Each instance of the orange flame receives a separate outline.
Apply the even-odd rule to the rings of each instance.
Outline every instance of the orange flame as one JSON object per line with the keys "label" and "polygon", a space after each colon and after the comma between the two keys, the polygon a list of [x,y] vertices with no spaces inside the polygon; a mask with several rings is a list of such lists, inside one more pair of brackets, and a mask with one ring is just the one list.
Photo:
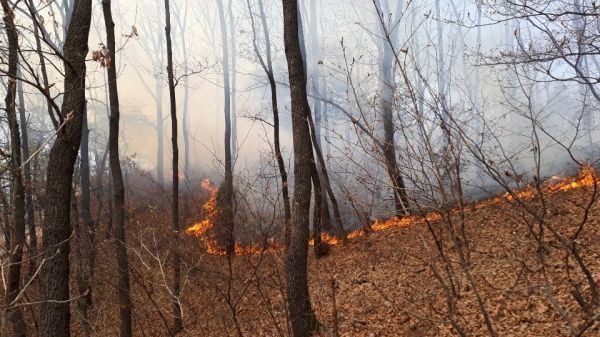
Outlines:
{"label": "orange flame", "polygon": [[[207,253],[214,255],[218,255],[222,256],[227,255],[227,250],[219,246],[216,239],[210,231],[214,226],[219,215],[219,211],[217,207],[217,200],[218,188],[207,179],[204,179],[200,186],[209,193],[209,197],[203,206],[205,216],[203,220],[189,227],[185,230],[185,234],[199,238],[206,244]],[[279,251],[283,249],[283,246],[270,240],[267,244],[262,246],[254,245],[245,245],[237,243],[234,244],[234,255],[247,255],[254,254],[266,251]]]}
{"label": "orange flame", "polygon": [[209,231],[214,227],[214,224],[219,215],[219,212],[217,208],[217,197],[218,189],[215,185],[211,183],[209,179],[204,179],[201,184],[201,187],[205,190],[209,192],[209,197],[203,206],[205,217],[201,222],[194,224],[186,229],[185,232],[188,235],[198,237],[206,244],[208,253],[215,255],[222,255],[221,253],[222,249],[218,245],[216,240]]}
{"label": "orange flame", "polygon": [[[206,243],[208,253],[215,255],[226,255],[226,251],[218,246],[213,238],[207,232],[213,227],[218,214],[216,206],[216,198],[218,189],[206,178],[202,183],[202,188],[210,192],[210,196],[203,207],[207,215],[203,221],[193,225],[186,230],[186,234],[198,237]],[[441,213],[433,211],[424,216],[412,215],[384,220],[377,220],[369,227],[347,233],[347,239],[351,240],[365,235],[371,232],[383,231],[392,228],[405,227],[443,220]],[[543,184],[541,193],[552,193],[592,186],[600,183],[600,179],[592,166],[583,166],[577,176],[566,178],[555,176]],[[511,193],[505,193],[487,200],[481,201],[473,206],[477,209],[499,204],[506,201],[511,202],[517,199],[532,199],[539,193],[529,184],[528,186],[522,190]],[[245,255],[254,254],[266,251],[282,251],[284,246],[271,240],[266,246],[244,245],[236,243],[234,247],[234,255]],[[341,238],[327,233],[321,233],[321,241],[330,245],[337,245],[343,242]],[[314,245],[314,240],[310,239],[309,245]]]}

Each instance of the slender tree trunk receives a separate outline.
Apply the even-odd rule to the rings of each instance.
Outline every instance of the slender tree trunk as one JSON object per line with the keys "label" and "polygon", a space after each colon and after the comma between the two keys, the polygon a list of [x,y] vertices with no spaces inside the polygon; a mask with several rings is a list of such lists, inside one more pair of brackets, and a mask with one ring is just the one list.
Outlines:
{"label": "slender tree trunk", "polygon": [[[382,114],[384,138],[382,144],[383,156],[387,172],[391,182],[393,191],[396,216],[400,216],[408,214],[409,210],[409,204],[404,181],[399,169],[396,155],[395,132],[393,113],[394,91],[394,56],[392,48],[389,45],[389,41],[382,41],[382,45],[379,47],[380,57],[379,61],[380,87],[380,99]],[[384,0],[385,7],[382,7],[381,0],[376,1],[377,10],[377,14],[385,16],[389,8],[389,4],[388,0]],[[392,43],[395,43],[397,38],[397,26],[395,32],[390,32],[382,26],[381,29],[383,36],[388,36]],[[401,13],[396,13],[397,17]]]}
{"label": "slender tree trunk", "polygon": [[309,294],[307,278],[307,244],[309,233],[309,213],[311,197],[311,172],[310,163],[314,161],[308,118],[311,113],[307,98],[305,71],[299,37],[298,0],[283,0],[284,36],[284,41],[289,77],[291,99],[294,158],[294,175],[295,183],[292,220],[290,228],[289,239],[284,261],[286,278],[288,307],[291,326],[291,333],[293,337],[304,337],[312,335],[317,329],[318,322],[311,305]]}
{"label": "slender tree trunk", "polygon": [[253,33],[253,45],[255,53],[267,77],[269,83],[271,99],[271,104],[273,116],[273,138],[275,155],[280,175],[282,186],[282,195],[284,206],[284,223],[285,227],[284,242],[287,244],[289,233],[289,228],[291,220],[291,213],[289,195],[288,178],[285,165],[281,151],[278,103],[276,82],[273,73],[270,37],[265,13],[264,9],[263,0],[258,0],[259,10],[265,44],[265,58],[263,58],[258,46],[256,30],[252,7],[249,0],[247,2]]}
{"label": "slender tree trunk", "polygon": [[322,242],[321,237],[322,228],[323,212],[322,206],[323,204],[322,200],[321,200],[324,195],[321,190],[321,180],[319,176],[316,164],[314,161],[311,165],[311,178],[314,189],[313,192],[314,197],[313,216],[313,244],[315,256],[318,258],[327,255],[327,249],[326,245]]}
{"label": "slender tree trunk", "polygon": [[114,213],[114,227],[117,261],[117,273],[118,277],[117,286],[117,290],[119,302],[120,324],[120,337],[130,337],[132,334],[132,307],[130,291],[129,268],[129,263],[127,254],[125,224],[125,190],[119,154],[119,134],[120,112],[116,68],[116,56],[115,52],[116,48],[114,29],[115,25],[113,21],[111,7],[111,0],[103,0],[102,5],[107,38],[108,55],[112,61],[107,68],[108,83],[110,102],[109,135],[109,161],[111,173],[113,189]]}
{"label": "slender tree trunk", "polygon": [[29,236],[29,243],[28,247],[29,257],[29,270],[30,274],[34,272],[36,267],[37,243],[37,238],[35,226],[35,213],[33,199],[33,193],[31,164],[28,160],[30,156],[29,145],[29,140],[27,124],[27,118],[25,108],[25,103],[23,87],[23,83],[19,80],[18,84],[19,110],[19,114],[21,137],[21,144],[23,161],[27,161],[24,165],[23,166],[23,182],[25,190],[26,223]]}
{"label": "slender tree trunk", "polygon": [[[43,53],[42,47],[42,43],[38,26],[34,21],[33,25],[33,31],[35,38],[36,48],[36,52],[38,56],[40,64],[40,69],[42,76],[42,83],[45,89],[45,94],[48,114],[55,128],[58,128],[58,122],[54,113],[52,102],[50,95],[50,88],[47,71],[46,63],[46,59]],[[32,11],[35,8],[33,0],[28,0],[28,7],[29,7],[31,16],[35,19],[32,20],[37,20],[36,13]]]}
{"label": "slender tree trunk", "polygon": [[163,92],[162,81],[158,78],[155,85],[156,107],[156,120],[157,142],[157,181],[160,186],[164,186],[164,131],[163,108]]}
{"label": "slender tree trunk", "polygon": [[231,93],[229,63],[229,54],[227,30],[223,2],[223,0],[217,0],[221,31],[222,53],[223,72],[224,94],[224,106],[225,128],[224,142],[225,154],[225,173],[224,180],[220,187],[217,202],[220,212],[218,227],[220,240],[220,245],[225,247],[228,255],[233,254],[234,242],[233,201],[233,172],[232,147],[236,144],[232,144]]}
{"label": "slender tree trunk", "polygon": [[46,190],[47,199],[43,232],[43,244],[46,259],[41,272],[42,303],[40,335],[47,337],[70,337],[69,260],[69,241],[71,237],[70,208],[74,167],[80,145],[82,129],[82,118],[85,108],[85,85],[86,69],[85,60],[88,50],[88,39],[90,27],[92,0],[80,0],[75,2],[63,50],[65,62],[64,94],[60,118],[65,125],[57,134],[56,139],[50,151],[48,162]]}
{"label": "slender tree trunk", "polygon": [[106,163],[108,155],[108,142],[106,142],[107,145],[105,150],[101,157],[97,151],[95,154],[96,169],[95,174],[95,194],[96,200],[98,204],[98,210],[96,217],[96,223],[98,223],[100,219],[102,212],[99,210],[105,210],[104,201],[104,178]]}
{"label": "slender tree trunk", "polygon": [[173,56],[171,36],[170,7],[170,0],[165,0],[165,17],[166,19],[165,32],[167,48],[167,71],[169,87],[171,127],[172,155],[172,196],[171,200],[172,216],[172,228],[174,237],[172,265],[173,275],[173,284],[172,288],[173,298],[174,323],[172,333],[175,334],[179,332],[183,329],[182,313],[179,300],[180,292],[180,279],[181,275],[179,239],[179,165],[178,133],[177,124],[175,83],[173,65]]}
{"label": "slender tree trunk", "polygon": [[[321,50],[317,25],[317,0],[311,0],[309,4],[309,15],[310,13],[309,27],[311,43],[311,65],[312,69],[311,74],[313,90],[315,95],[313,99],[314,113],[314,120],[313,127],[315,136],[313,140],[315,146],[321,148],[321,126],[323,122],[323,108],[325,104],[320,99],[322,95],[319,66],[321,55]],[[331,218],[327,196],[329,190],[324,187],[321,207],[322,217],[322,230],[329,231],[333,229],[331,223]],[[319,177],[321,180],[321,186],[326,186],[327,184],[324,179],[322,172],[328,168],[322,166],[321,161],[317,161],[317,165],[319,169]]]}
{"label": "slender tree trunk", "polygon": [[[6,114],[10,133],[11,159],[10,166],[12,182],[12,218],[10,223],[9,236],[10,240],[7,244],[9,248],[9,262],[5,302],[8,320],[12,324],[12,336],[26,336],[26,327],[21,308],[16,305],[18,295],[21,289],[21,266],[25,241],[25,191],[21,167],[21,138],[16,109],[16,95],[18,64],[18,35],[12,11],[7,0],[1,0],[0,3],[4,13],[3,17],[8,45],[8,84],[5,99]],[[2,333],[6,332],[3,327]]]}
{"label": "slender tree trunk", "polygon": [[236,98],[237,92],[236,88],[237,84],[237,58],[236,41],[235,22],[233,12],[233,6],[234,0],[229,0],[228,4],[229,24],[229,29],[230,35],[229,40],[231,48],[231,111],[231,135],[232,157],[232,164],[234,167],[237,156],[237,111]]}
{"label": "slender tree trunk", "polygon": [[[80,166],[81,188],[81,201],[80,212],[83,224],[83,228],[78,231],[77,243],[80,253],[80,269],[77,275],[78,287],[79,293],[84,295],[78,301],[78,306],[81,316],[81,320],[86,336],[90,336],[92,332],[92,327],[89,321],[88,313],[92,303],[92,283],[95,255],[95,229],[94,222],[92,218],[90,200],[90,184],[89,133],[87,113],[87,107],[85,112],[82,117],[82,135],[80,149]],[[74,221],[75,226],[79,227],[79,221]]]}
{"label": "slender tree trunk", "polygon": [[[318,177],[322,181],[325,189],[322,193],[324,199],[328,195],[331,201],[336,223],[336,228],[337,234],[345,243],[347,239],[344,227],[342,221],[337,200],[331,186],[331,184],[324,159],[316,135],[315,126],[312,120],[312,116],[309,116],[309,122],[311,133],[312,141],[315,153],[318,160],[320,171]],[[322,206],[328,206],[327,202],[322,202]],[[322,208],[321,212],[326,212]],[[322,215],[322,219],[327,218]]]}

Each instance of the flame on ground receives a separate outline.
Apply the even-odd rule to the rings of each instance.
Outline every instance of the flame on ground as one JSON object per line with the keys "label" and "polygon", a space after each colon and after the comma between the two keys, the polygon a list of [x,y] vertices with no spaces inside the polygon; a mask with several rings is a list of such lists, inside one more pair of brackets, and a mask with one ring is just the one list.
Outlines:
{"label": "flame on ground", "polygon": [[[207,253],[214,255],[226,255],[226,250],[218,246],[216,240],[210,232],[219,214],[216,204],[218,188],[207,179],[201,183],[202,188],[210,193],[209,197],[203,206],[205,215],[204,220],[189,227],[184,232],[188,235],[200,238],[207,245]],[[577,176],[566,178],[554,176],[543,184],[540,189],[541,193],[554,193],[592,186],[600,183],[600,178],[592,166],[583,166]],[[347,233],[347,239],[351,240],[366,235],[371,232],[376,232],[394,228],[423,224],[442,220],[442,215],[435,211],[422,216],[413,215],[376,221],[368,227]],[[479,209],[504,202],[511,202],[517,199],[531,200],[540,193],[530,185],[522,190],[504,194],[476,203],[473,208]],[[270,240],[264,245],[246,245],[234,243],[234,255],[248,255],[268,251],[283,251],[283,245]],[[321,241],[330,245],[342,244],[343,240],[336,236],[321,232]],[[313,246],[315,241],[312,239],[308,243]]]}
{"label": "flame on ground", "polygon": [[[184,232],[188,235],[196,237],[203,241],[206,245],[207,253],[214,255],[218,255],[222,256],[227,255],[227,250],[219,246],[216,239],[211,231],[215,224],[219,215],[219,211],[217,207],[217,200],[218,188],[207,179],[204,179],[201,184],[202,189],[209,192],[209,197],[203,206],[204,216],[203,220],[187,228]],[[271,240],[264,245],[245,245],[238,243],[234,243],[234,255],[249,255],[271,250],[276,251],[282,250],[283,246]]]}

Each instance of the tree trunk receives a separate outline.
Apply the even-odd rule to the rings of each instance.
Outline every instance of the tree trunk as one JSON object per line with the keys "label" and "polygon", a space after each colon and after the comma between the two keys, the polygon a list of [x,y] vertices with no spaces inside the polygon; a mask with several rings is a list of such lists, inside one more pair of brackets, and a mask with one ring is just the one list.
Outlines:
{"label": "tree trunk", "polygon": [[85,108],[85,85],[86,69],[85,60],[88,50],[88,39],[90,27],[92,0],[81,0],[75,2],[63,50],[65,72],[63,101],[60,118],[64,126],[57,134],[48,158],[46,195],[47,199],[43,229],[43,244],[46,259],[41,272],[42,303],[40,335],[47,337],[70,337],[69,282],[69,241],[71,236],[70,219],[70,205],[74,167],[80,145],[82,129],[82,118]]}
{"label": "tree trunk", "polygon": [[[18,34],[14,20],[14,15],[7,0],[0,1],[4,13],[3,17],[8,44],[8,79],[7,92],[5,98],[5,106],[10,135],[11,157],[10,165],[12,184],[12,218],[10,223],[9,236],[10,240],[7,244],[9,248],[9,260],[6,295],[5,300],[8,321],[12,324],[12,336],[26,336],[26,327],[21,308],[16,305],[18,295],[21,289],[21,266],[25,241],[25,191],[21,168],[21,138],[16,110],[16,94],[18,63]],[[1,332],[5,333],[4,328]]]}
{"label": "tree trunk", "polygon": [[230,0],[228,4],[229,24],[229,34],[230,32],[229,40],[231,48],[231,114],[230,118],[231,126],[232,161],[232,165],[235,166],[235,162],[237,158],[237,113],[236,98],[237,92],[236,88],[237,84],[237,62],[236,39],[235,24],[233,12],[233,5],[234,1]]}
{"label": "tree trunk", "polygon": [[[36,47],[36,52],[38,56],[40,64],[40,69],[42,76],[42,83],[44,86],[45,91],[44,94],[46,98],[47,108],[48,114],[55,128],[58,128],[58,122],[54,113],[53,104],[49,89],[50,88],[47,71],[46,63],[46,59],[43,53],[42,47],[42,43],[39,30],[37,23],[34,22],[33,27],[33,32],[35,37]],[[35,8],[33,0],[28,0],[28,6],[33,20],[38,20],[34,18],[36,18],[36,13],[32,11]]]}
{"label": "tree trunk", "polygon": [[[324,186],[322,193],[322,198],[327,198],[328,195],[331,201],[336,223],[336,228],[337,234],[345,243],[347,239],[345,231],[342,221],[337,200],[331,186],[331,184],[327,170],[325,161],[322,154],[316,134],[315,126],[312,120],[312,116],[309,116],[309,123],[313,146],[315,151],[315,155],[318,160],[320,171],[317,175],[320,181],[322,181]],[[322,215],[321,214],[322,220],[329,218],[329,210],[321,209]],[[322,207],[328,207],[327,202],[321,202]],[[327,215],[324,214],[326,211]]]}
{"label": "tree trunk", "polygon": [[282,195],[284,206],[284,241],[287,244],[289,229],[291,218],[291,213],[289,195],[288,178],[281,150],[280,140],[279,113],[278,109],[277,88],[275,79],[273,73],[270,37],[265,13],[264,9],[263,0],[258,0],[259,10],[265,44],[265,58],[262,57],[258,46],[256,28],[252,9],[249,0],[247,0],[248,9],[251,21],[253,36],[253,45],[255,53],[267,77],[269,83],[271,99],[271,104],[273,116],[273,138],[275,155],[280,175],[282,186]]}
{"label": "tree trunk", "polygon": [[321,179],[320,179],[316,163],[312,162],[311,165],[311,178],[314,189],[313,192],[314,197],[313,214],[313,244],[315,256],[318,258],[328,254],[328,249],[327,244],[323,242],[321,237],[324,215],[323,217],[324,210],[322,209],[324,202],[323,204],[322,198],[326,198],[326,194],[322,190]]}
{"label": "tree trunk", "polygon": [[157,148],[157,181],[160,187],[164,186],[164,131],[163,108],[163,92],[162,81],[158,78],[155,85],[156,107],[156,114]]}
{"label": "tree trunk", "polygon": [[[395,43],[397,38],[397,31],[398,27],[392,32],[382,26],[381,31],[382,35],[388,37],[390,41],[384,40],[379,48],[380,57],[379,60],[379,72],[381,80],[379,84],[384,136],[382,144],[382,151],[387,172],[391,182],[393,191],[396,216],[401,216],[409,213],[409,204],[405,184],[399,169],[396,156],[394,120],[393,115],[394,89],[394,53],[389,43]],[[376,1],[377,15],[387,15],[389,8],[389,4],[388,0],[384,1],[385,9],[382,5],[381,0]],[[397,13],[398,18],[401,13]],[[384,21],[380,23],[383,25]]]}
{"label": "tree trunk", "polygon": [[217,207],[221,210],[219,218],[218,228],[219,234],[220,246],[225,247],[229,256],[233,252],[234,244],[233,199],[232,145],[235,146],[232,142],[231,95],[229,61],[229,54],[227,30],[223,4],[223,0],[217,0],[221,31],[222,53],[224,93],[224,107],[225,129],[224,141],[225,155],[225,171],[224,180],[219,190],[219,194],[217,200]]}
{"label": "tree trunk", "polygon": [[179,300],[180,292],[180,280],[181,274],[179,240],[179,166],[178,133],[177,124],[175,83],[173,65],[173,57],[171,35],[170,8],[170,0],[165,0],[165,17],[166,19],[165,32],[167,48],[167,70],[169,89],[170,106],[172,154],[172,197],[171,201],[172,217],[172,229],[174,238],[173,249],[172,267],[173,273],[173,284],[172,288],[173,300],[173,310],[174,322],[172,334],[176,334],[183,329],[182,314]]}
{"label": "tree trunk", "polygon": [[291,325],[291,332],[293,337],[304,337],[312,335],[318,329],[318,322],[311,305],[307,279],[307,244],[309,233],[309,213],[311,197],[311,172],[310,163],[314,161],[308,118],[311,113],[307,98],[306,85],[306,78],[299,38],[298,7],[297,0],[283,0],[284,36],[284,43],[289,75],[292,117],[294,164],[294,175],[295,183],[292,220],[290,228],[289,241],[286,251],[284,264],[285,268],[289,317]]}
{"label": "tree trunk", "polygon": [[[314,124],[313,122],[314,135],[313,140],[316,152],[316,147],[322,150],[321,133],[321,127],[323,120],[323,110],[324,104],[320,98],[322,95],[319,66],[321,55],[321,50],[317,25],[317,4],[316,0],[311,0],[309,4],[309,10],[310,18],[309,22],[311,45],[311,65],[312,69],[311,74],[314,96],[313,100],[314,112]],[[324,187],[321,207],[322,215],[322,229],[325,231],[330,231],[333,229],[331,223],[331,218],[327,196],[329,190]],[[321,180],[321,186],[326,186],[327,184],[324,179],[322,172],[328,168],[322,166],[320,159],[317,163],[319,170],[319,177]]]}
{"label": "tree trunk", "polygon": [[113,189],[114,213],[114,219],[113,226],[115,238],[117,261],[117,273],[118,277],[117,288],[119,303],[120,325],[120,337],[128,337],[132,335],[132,316],[129,273],[129,263],[127,254],[125,224],[125,191],[123,177],[119,155],[119,132],[120,112],[116,68],[116,56],[115,52],[116,48],[114,29],[115,25],[113,21],[111,9],[111,0],[103,0],[102,5],[107,38],[107,43],[108,53],[110,60],[107,70],[110,105],[109,132],[109,162],[111,173]]}
{"label": "tree trunk", "polygon": [[[92,332],[92,327],[89,321],[88,313],[92,303],[92,282],[95,254],[95,228],[91,213],[90,198],[90,182],[89,133],[87,113],[87,107],[85,112],[82,117],[82,136],[80,148],[80,166],[81,188],[81,201],[80,212],[83,224],[83,228],[78,231],[79,235],[77,239],[77,244],[79,248],[81,261],[79,270],[77,275],[78,289],[79,293],[84,295],[78,301],[78,307],[80,312],[85,333],[89,337]],[[75,226],[79,226],[79,221],[74,221]]]}
{"label": "tree trunk", "polygon": [[27,161],[23,166],[23,182],[25,190],[26,223],[29,235],[28,256],[29,254],[29,273],[32,274],[36,269],[37,243],[37,238],[35,226],[35,213],[33,199],[33,193],[31,164],[28,160],[30,156],[29,145],[29,140],[27,124],[27,118],[25,108],[25,103],[23,87],[23,83],[19,80],[18,84],[19,110],[19,114],[21,137],[22,156],[24,161]]}

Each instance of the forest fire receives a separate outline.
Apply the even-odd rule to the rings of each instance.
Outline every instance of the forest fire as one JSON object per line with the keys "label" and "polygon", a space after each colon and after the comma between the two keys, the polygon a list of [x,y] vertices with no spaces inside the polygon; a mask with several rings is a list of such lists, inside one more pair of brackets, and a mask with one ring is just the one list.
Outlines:
{"label": "forest fire", "polygon": [[[209,192],[209,196],[203,206],[204,216],[203,220],[187,228],[184,232],[188,235],[196,237],[203,241],[206,245],[207,253],[214,255],[218,255],[222,256],[227,255],[227,250],[219,246],[216,239],[211,231],[214,227],[219,215],[219,211],[217,207],[217,200],[218,188],[207,179],[204,179],[201,184],[202,189]],[[282,246],[274,242],[269,242],[268,244],[260,246],[258,245],[245,245],[238,243],[234,243],[234,255],[247,255],[254,254],[266,251],[278,251],[282,250]]]}
{"label": "forest fire", "polygon": [[[207,179],[201,183],[202,188],[210,193],[209,197],[203,206],[205,216],[202,221],[187,228],[185,234],[199,238],[207,245],[207,253],[214,255],[226,255],[226,250],[218,246],[217,242],[210,231],[214,226],[219,213],[216,203],[218,188]],[[405,227],[443,220],[441,215],[437,210],[423,216],[413,215],[382,220],[377,220],[367,227],[347,233],[347,239],[351,240],[366,235],[371,232],[378,232],[392,228]],[[554,193],[592,186],[600,183],[600,178],[592,166],[583,166],[576,176],[565,178],[554,176],[543,184],[540,189],[542,193]],[[477,209],[487,207],[507,201],[511,203],[515,198],[527,200],[534,198],[539,193],[530,184],[528,186],[522,190],[504,194],[490,199],[481,201],[473,206]],[[272,241],[265,245],[246,245],[235,243],[234,250],[234,255],[248,255],[268,251],[283,251],[283,245]],[[343,242],[342,238],[326,233],[321,233],[321,241],[330,245],[337,245]],[[314,240],[310,239],[309,245],[314,245]]]}
{"label": "forest fire", "polygon": [[214,223],[219,214],[216,203],[218,188],[214,185],[208,179],[204,179],[201,184],[202,189],[210,193],[207,200],[203,205],[203,210],[205,215],[203,220],[187,228],[184,232],[188,235],[198,237],[206,244],[208,254],[220,255],[223,250],[219,248],[214,237],[213,238],[209,230],[214,227]]}

